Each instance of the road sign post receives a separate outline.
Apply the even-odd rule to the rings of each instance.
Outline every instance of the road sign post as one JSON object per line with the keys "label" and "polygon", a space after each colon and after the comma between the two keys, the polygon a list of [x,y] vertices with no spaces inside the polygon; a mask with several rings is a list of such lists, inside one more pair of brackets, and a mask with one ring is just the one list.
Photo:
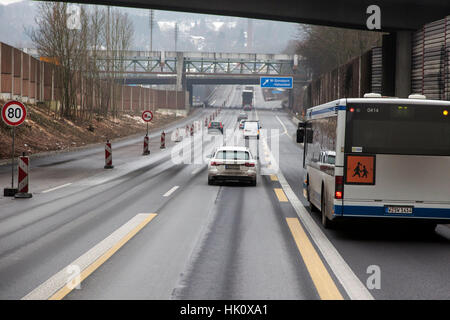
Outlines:
{"label": "road sign post", "polygon": [[27,113],[25,106],[21,102],[12,100],[8,102],[3,106],[1,114],[3,120],[7,125],[12,127],[12,144],[11,167],[11,188],[4,188],[4,196],[13,197],[18,192],[18,188],[14,188],[14,164],[15,142],[15,127],[21,125],[25,121]]}
{"label": "road sign post", "polygon": [[149,110],[145,110],[144,112],[143,110],[142,117],[143,121],[146,122],[147,126],[146,135],[144,138],[144,148],[143,155],[148,155],[150,154],[149,143],[149,136],[148,138],[149,130],[149,123],[153,118],[153,113]]}

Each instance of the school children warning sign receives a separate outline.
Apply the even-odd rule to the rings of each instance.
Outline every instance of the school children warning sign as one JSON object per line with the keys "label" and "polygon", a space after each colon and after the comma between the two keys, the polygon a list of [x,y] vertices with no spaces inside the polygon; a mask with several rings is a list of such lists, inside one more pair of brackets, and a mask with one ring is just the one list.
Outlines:
{"label": "school children warning sign", "polygon": [[346,160],[346,179],[345,183],[350,184],[362,184],[375,185],[375,156],[359,155],[347,155]]}

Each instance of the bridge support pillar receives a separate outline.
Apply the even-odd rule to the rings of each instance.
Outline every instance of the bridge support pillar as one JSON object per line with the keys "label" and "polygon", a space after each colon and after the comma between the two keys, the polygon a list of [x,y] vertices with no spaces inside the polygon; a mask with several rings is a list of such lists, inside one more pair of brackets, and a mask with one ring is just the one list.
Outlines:
{"label": "bridge support pillar", "polygon": [[411,95],[411,73],[412,69],[411,65],[412,55],[412,35],[410,31],[398,31],[396,34],[396,57],[395,66],[396,64],[395,73],[395,96],[402,98],[407,98],[410,93]]}
{"label": "bridge support pillar", "polygon": [[394,96],[402,98],[406,98],[411,92],[411,84],[412,36],[411,31],[399,31],[387,35],[383,35],[382,54],[382,94],[386,96]]}
{"label": "bridge support pillar", "polygon": [[184,56],[183,52],[177,52],[176,69],[177,73],[176,82],[176,90],[179,91],[185,91],[186,87],[185,89],[186,78],[184,60]]}

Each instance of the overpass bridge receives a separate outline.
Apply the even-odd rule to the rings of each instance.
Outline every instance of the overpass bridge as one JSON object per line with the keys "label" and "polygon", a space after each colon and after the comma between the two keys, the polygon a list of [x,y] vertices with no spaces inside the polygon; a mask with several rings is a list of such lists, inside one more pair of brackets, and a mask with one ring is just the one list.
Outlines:
{"label": "overpass bridge", "polygon": [[114,73],[114,77],[128,84],[177,84],[177,89],[182,90],[189,84],[254,84],[259,83],[259,77],[263,75],[297,75],[297,77],[305,77],[298,68],[298,59],[297,55],[279,54],[234,53],[200,52],[154,51],[101,51],[96,53],[96,58],[100,63],[103,74]]}
{"label": "overpass bridge", "polygon": [[276,76],[293,76],[295,83],[305,84],[308,80],[305,73],[298,68],[298,59],[296,55],[280,54],[234,53],[200,52],[157,51],[104,51],[96,52],[96,58],[100,63],[103,75],[113,74],[116,81],[124,84],[133,85],[174,84],[178,91],[189,91],[192,98],[193,85],[222,84],[259,84],[260,77],[269,75]]}
{"label": "overpass bridge", "polygon": [[97,59],[106,68],[108,64],[116,69],[120,69],[122,73],[129,73],[133,74],[144,73],[176,73],[179,68],[186,73],[209,73],[232,74],[281,74],[285,69],[291,72],[297,68],[298,62],[296,55],[280,54],[238,53],[194,52],[164,51],[108,51],[96,51]]}

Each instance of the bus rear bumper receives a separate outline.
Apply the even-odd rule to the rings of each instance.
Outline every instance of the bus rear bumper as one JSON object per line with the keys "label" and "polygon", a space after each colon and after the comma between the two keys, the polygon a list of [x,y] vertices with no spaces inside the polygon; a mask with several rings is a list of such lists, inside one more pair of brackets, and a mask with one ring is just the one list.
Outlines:
{"label": "bus rear bumper", "polygon": [[416,220],[414,219],[423,220],[433,220],[437,222],[441,222],[450,223],[450,205],[445,207],[420,207],[414,206],[411,213],[386,213],[386,205],[375,206],[357,205],[351,204],[353,205],[334,205],[334,212],[333,217],[336,218],[340,217],[355,218],[395,218]]}

